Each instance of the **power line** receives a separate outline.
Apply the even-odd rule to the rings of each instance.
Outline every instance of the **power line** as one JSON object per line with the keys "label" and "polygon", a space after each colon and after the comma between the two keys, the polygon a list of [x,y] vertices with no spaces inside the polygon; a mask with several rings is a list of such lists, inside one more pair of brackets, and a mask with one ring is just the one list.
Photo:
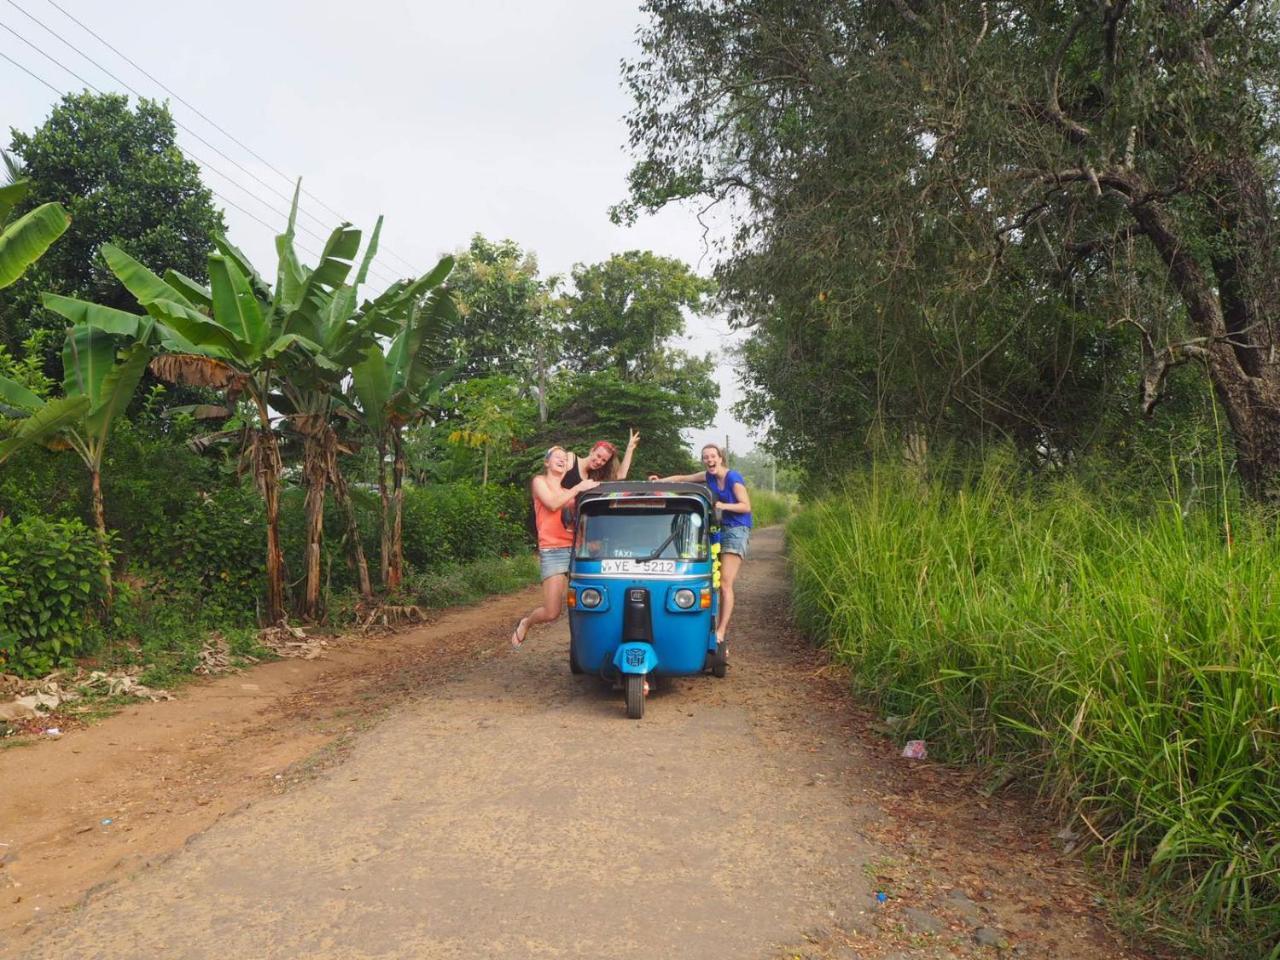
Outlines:
{"label": "power line", "polygon": [[53,91],[57,95],[62,96],[63,92],[57,87],[40,77],[23,65],[10,57],[1,50],[0,55],[4,59]]}
{"label": "power line", "polygon": [[[0,57],[7,61],[14,66],[21,70],[29,76],[51,90],[60,97],[68,95],[66,91],[59,88],[34,72],[2,51],[0,51]],[[209,191],[220,200],[227,205],[235,209],[264,227],[269,231],[274,233],[276,228],[266,222],[252,212],[246,209],[220,192],[209,186]],[[68,68],[63,67],[70,73],[78,78],[90,88],[100,93],[102,92],[97,87],[81,78]],[[299,243],[298,247],[311,256],[319,258],[319,254],[307,247]],[[221,175],[227,176],[214,168],[210,168]],[[4,24],[0,24],[0,27],[8,28]],[[38,48],[34,48],[39,52],[44,53]],[[237,185],[243,190],[243,186]],[[180,153],[182,148],[178,148]]]}
{"label": "power line", "polygon": [[[295,179],[282,171],[172,89],[54,0],[48,0],[49,4],[151,81],[273,172],[290,183]],[[301,192],[339,220],[349,222],[348,218],[339,213],[318,197],[303,188]],[[416,269],[411,263],[385,246],[384,251],[412,272]],[[303,209],[303,214],[325,227],[320,220]],[[12,0],[7,1],[21,10]]]}
{"label": "power line", "polygon": [[[5,24],[0,23],[0,27],[7,31],[35,51],[74,77],[88,88],[102,95],[102,90],[34,44]],[[60,96],[65,96],[66,92],[45,80],[21,64],[4,54],[0,53],[7,60],[40,82]],[[213,188],[209,191],[231,206],[274,232],[274,228],[258,217],[224,196]],[[268,206],[265,202],[215,168],[209,167],[212,171],[228,179],[251,196]],[[319,256],[308,248],[303,247],[304,251],[313,256]]]}
{"label": "power line", "polygon": [[[142,94],[51,28],[32,15],[12,0],[6,0],[9,4],[103,73],[141,99]],[[290,203],[292,198],[276,190],[255,174],[200,135],[175,118],[174,122],[181,128],[270,191]],[[100,94],[101,90],[39,47],[6,25],[0,24],[5,30]],[[199,163],[214,171],[279,216],[288,216],[283,212],[233,178],[187,151]],[[302,224],[301,229],[323,246],[328,240]],[[383,282],[394,283],[395,277],[388,277],[384,271],[371,267]]]}

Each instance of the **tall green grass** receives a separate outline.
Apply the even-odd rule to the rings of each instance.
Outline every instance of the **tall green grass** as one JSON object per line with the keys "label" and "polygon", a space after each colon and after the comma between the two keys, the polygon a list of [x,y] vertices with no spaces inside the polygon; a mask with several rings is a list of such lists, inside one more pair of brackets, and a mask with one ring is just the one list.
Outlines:
{"label": "tall green grass", "polygon": [[961,482],[923,479],[911,470],[879,467],[849,479],[843,493],[803,511],[788,527],[800,623],[828,641],[850,667],[855,687],[888,714],[907,716],[909,730],[945,758],[1007,763],[1035,782],[1129,886],[1150,932],[1215,957],[1280,957],[1280,547],[1273,520],[1222,502],[1186,509],[1174,503],[1112,498],[1068,480],[1032,487],[999,461]]}
{"label": "tall green grass", "polygon": [[753,524],[757,527],[763,527],[785,522],[795,510],[795,498],[788,495],[773,493],[766,490],[752,489],[750,495],[753,517]]}

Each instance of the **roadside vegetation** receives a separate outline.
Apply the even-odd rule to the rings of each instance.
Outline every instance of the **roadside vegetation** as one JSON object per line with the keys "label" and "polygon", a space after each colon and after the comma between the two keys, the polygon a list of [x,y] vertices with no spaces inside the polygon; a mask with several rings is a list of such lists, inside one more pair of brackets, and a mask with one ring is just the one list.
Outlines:
{"label": "roadside vegetation", "polygon": [[752,476],[743,473],[748,482],[752,509],[753,523],[756,527],[763,527],[786,522],[796,507],[796,498],[792,495],[775,493],[752,486]]}
{"label": "roadside vegetation", "polygon": [[846,665],[857,694],[877,706],[902,739],[925,739],[932,756],[990,764],[999,780],[1012,776],[1034,787],[1059,813],[1072,847],[1090,848],[1135,891],[1144,929],[1221,956],[1272,957],[1280,934],[1280,739],[1276,738],[1280,698],[1280,547],[1274,512],[1245,505],[1230,488],[1168,488],[1167,495],[1150,499],[1094,469],[1033,479],[1009,458],[990,456],[977,468],[880,465],[851,475],[836,493],[805,510],[789,527],[797,616]]}

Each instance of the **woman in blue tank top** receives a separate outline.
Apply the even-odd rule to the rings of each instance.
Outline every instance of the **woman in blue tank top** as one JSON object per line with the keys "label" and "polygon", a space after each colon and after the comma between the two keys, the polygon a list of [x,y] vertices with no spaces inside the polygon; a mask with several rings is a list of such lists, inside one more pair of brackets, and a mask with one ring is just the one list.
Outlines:
{"label": "woman in blue tank top", "polygon": [[691,474],[660,478],[667,481],[705,482],[717,496],[716,509],[720,522],[721,592],[719,618],[716,631],[718,643],[725,643],[735,600],[734,589],[736,577],[747,554],[752,524],[751,504],[743,476],[737,471],[729,468],[725,451],[717,445],[709,444],[702,448],[701,459],[706,470],[704,474]]}

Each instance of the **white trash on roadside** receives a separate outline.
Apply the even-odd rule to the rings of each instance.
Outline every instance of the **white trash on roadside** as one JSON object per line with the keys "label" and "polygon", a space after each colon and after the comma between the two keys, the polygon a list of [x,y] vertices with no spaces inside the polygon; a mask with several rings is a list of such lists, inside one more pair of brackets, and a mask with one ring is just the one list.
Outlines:
{"label": "white trash on roadside", "polygon": [[901,754],[902,758],[911,759],[922,760],[927,758],[927,753],[926,742],[922,740],[911,740],[906,743]]}

